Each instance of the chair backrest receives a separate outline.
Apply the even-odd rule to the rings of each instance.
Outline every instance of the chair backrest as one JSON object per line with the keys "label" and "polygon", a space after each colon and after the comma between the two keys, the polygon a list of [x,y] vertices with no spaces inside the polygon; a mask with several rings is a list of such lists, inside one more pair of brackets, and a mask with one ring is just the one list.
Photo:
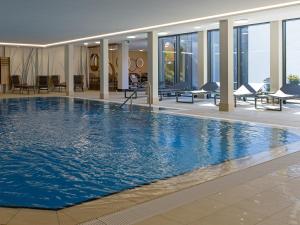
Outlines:
{"label": "chair backrest", "polygon": [[180,83],[176,83],[173,88],[173,89],[178,90],[190,90],[191,89],[189,84],[188,84],[185,82],[178,82]]}
{"label": "chair backrest", "polygon": [[50,78],[52,85],[58,85],[60,82],[59,75],[52,75]]}
{"label": "chair backrest", "polygon": [[260,91],[264,88],[264,83],[250,83],[248,84],[256,93]]}
{"label": "chair backrest", "polygon": [[83,75],[74,75],[74,85],[83,85]]}
{"label": "chair backrest", "polygon": [[282,86],[280,90],[286,94],[298,96],[300,96],[300,85],[294,84],[286,84]]}
{"label": "chair backrest", "polygon": [[12,75],[11,77],[11,81],[13,86],[20,85],[20,75]]}
{"label": "chair backrest", "polygon": [[131,83],[136,84],[140,83],[139,82],[139,81],[136,74],[130,74],[130,79]]}
{"label": "chair backrest", "polygon": [[43,76],[39,75],[37,79],[38,79],[38,86],[48,87],[49,80],[48,76]]}
{"label": "chair backrest", "polygon": [[217,82],[209,82],[205,84],[199,89],[202,90],[209,92],[214,92],[218,90],[220,86],[219,85]]}

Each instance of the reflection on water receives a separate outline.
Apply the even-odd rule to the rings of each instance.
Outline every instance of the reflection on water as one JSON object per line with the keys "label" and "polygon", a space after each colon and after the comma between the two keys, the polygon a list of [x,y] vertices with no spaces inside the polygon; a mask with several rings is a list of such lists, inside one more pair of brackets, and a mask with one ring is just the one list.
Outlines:
{"label": "reflection on water", "polygon": [[149,112],[146,108],[134,107],[132,113],[127,109],[120,109],[118,105],[84,100],[61,98],[32,98],[28,99],[13,99],[0,101],[0,205],[9,206],[20,206],[50,208],[58,208],[121,191],[158,180],[175,176],[212,165],[258,153],[296,141],[300,141],[300,137],[285,130],[253,125],[194,118]]}

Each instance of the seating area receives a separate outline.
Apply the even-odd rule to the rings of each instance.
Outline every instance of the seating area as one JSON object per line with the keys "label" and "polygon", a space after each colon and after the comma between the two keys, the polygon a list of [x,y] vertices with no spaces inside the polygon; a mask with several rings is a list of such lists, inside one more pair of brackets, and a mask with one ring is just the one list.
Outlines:
{"label": "seating area", "polygon": [[[10,79],[11,81],[11,88],[10,92],[13,93],[23,94],[24,93],[28,94],[33,93],[33,94],[37,93],[41,93],[58,92],[66,91],[67,86],[65,82],[60,82],[60,75],[52,75],[48,76],[42,75],[37,75],[35,84],[28,84],[27,82],[23,82],[24,78],[20,75],[11,75]],[[84,84],[83,75],[74,75],[74,91],[84,91]]]}

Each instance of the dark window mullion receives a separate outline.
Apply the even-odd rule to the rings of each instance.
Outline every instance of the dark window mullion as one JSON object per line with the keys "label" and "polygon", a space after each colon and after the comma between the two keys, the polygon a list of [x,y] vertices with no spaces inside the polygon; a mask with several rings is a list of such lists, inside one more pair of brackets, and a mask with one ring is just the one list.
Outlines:
{"label": "dark window mullion", "polygon": [[282,41],[282,48],[283,52],[282,50],[283,58],[282,62],[283,64],[283,78],[282,80],[283,84],[281,85],[285,85],[287,80],[287,72],[286,68],[287,63],[286,46],[287,45],[286,40],[286,21],[283,21],[282,28],[282,36],[283,34]]}

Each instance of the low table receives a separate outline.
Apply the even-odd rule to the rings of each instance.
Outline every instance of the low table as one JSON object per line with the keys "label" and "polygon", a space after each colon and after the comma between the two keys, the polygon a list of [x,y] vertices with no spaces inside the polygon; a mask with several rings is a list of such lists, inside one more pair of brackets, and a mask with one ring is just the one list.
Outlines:
{"label": "low table", "polygon": [[261,101],[262,104],[264,99],[266,100],[266,103],[269,103],[269,97],[271,97],[267,94],[258,94],[260,95],[256,95],[255,98],[255,109],[257,109],[257,100],[260,99]]}

